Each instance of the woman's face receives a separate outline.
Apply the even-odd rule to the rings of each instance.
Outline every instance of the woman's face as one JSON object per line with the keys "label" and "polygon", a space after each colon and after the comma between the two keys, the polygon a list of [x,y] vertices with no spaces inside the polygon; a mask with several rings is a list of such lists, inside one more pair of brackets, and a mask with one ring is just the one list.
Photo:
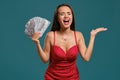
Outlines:
{"label": "woman's face", "polygon": [[70,8],[66,6],[63,6],[59,8],[58,11],[58,20],[60,24],[61,27],[64,28],[70,28],[72,22],[73,16],[72,18],[72,13]]}

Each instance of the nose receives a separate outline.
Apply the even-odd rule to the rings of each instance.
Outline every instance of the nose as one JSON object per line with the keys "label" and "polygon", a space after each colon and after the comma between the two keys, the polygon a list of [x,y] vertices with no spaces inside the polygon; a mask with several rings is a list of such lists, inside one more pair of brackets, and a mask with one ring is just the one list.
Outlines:
{"label": "nose", "polygon": [[69,14],[65,13],[65,17],[68,17],[68,15]]}

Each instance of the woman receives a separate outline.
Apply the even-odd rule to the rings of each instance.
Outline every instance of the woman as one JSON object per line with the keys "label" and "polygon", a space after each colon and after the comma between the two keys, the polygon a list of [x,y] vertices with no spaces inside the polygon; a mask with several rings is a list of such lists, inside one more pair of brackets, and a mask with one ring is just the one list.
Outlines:
{"label": "woman", "polygon": [[104,28],[98,28],[90,32],[90,39],[88,47],[86,47],[84,40],[84,38],[81,32],[77,31],[75,31],[75,23],[73,11],[71,7],[69,5],[65,4],[62,4],[57,7],[57,8],[54,15],[53,23],[51,31],[47,33],[44,46],[44,49],[42,49],[39,41],[40,35],[40,33],[37,33],[37,32],[33,34],[32,39],[35,43],[40,57],[43,62],[45,63],[49,61],[50,61],[50,63],[46,71],[44,78],[46,80],[79,80],[79,73],[76,64],[76,59],[78,55],[79,52],[83,59],[83,60],[88,61],[89,61],[92,54],[93,49],[94,41],[96,34],[102,31],[106,31],[108,29]]}

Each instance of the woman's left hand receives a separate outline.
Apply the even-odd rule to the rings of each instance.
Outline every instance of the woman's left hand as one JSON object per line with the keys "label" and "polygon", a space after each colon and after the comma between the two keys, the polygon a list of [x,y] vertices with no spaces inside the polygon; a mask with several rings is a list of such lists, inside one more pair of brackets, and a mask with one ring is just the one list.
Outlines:
{"label": "woman's left hand", "polygon": [[91,36],[95,36],[96,34],[100,32],[108,30],[106,29],[108,28],[100,27],[102,28],[98,28],[94,30],[93,30],[89,33],[91,33]]}

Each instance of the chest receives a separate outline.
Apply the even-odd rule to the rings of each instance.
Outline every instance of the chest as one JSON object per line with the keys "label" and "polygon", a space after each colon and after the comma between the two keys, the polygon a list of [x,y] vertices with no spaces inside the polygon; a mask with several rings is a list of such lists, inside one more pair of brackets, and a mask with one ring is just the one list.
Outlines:
{"label": "chest", "polygon": [[60,47],[64,52],[67,52],[72,46],[76,45],[76,43],[74,39],[75,38],[70,37],[72,38],[68,38],[67,40],[63,40],[62,38],[57,38],[55,44],[55,45]]}
{"label": "chest", "polygon": [[78,53],[78,46],[76,45],[73,46],[66,51],[66,52],[59,46],[54,45],[54,47],[53,45],[51,52],[52,50],[51,55],[51,56],[54,61],[72,61],[76,60]]}

